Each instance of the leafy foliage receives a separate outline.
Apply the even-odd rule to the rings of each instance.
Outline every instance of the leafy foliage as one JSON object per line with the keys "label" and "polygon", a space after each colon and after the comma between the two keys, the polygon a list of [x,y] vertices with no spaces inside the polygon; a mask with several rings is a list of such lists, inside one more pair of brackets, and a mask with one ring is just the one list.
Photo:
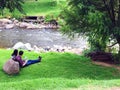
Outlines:
{"label": "leafy foliage", "polygon": [[3,16],[3,12],[6,7],[10,12],[12,12],[16,9],[21,12],[25,14],[25,12],[23,10],[22,5],[24,2],[24,0],[0,0],[0,7],[1,13]]}
{"label": "leafy foliage", "polygon": [[120,7],[119,5],[120,1],[118,0],[76,0],[72,0],[68,1],[68,4],[62,12],[62,17],[63,21],[62,25],[62,29],[61,29],[63,33],[68,35],[70,36],[74,36],[75,33],[79,33],[79,35],[84,35],[88,37],[88,41],[90,42],[91,46],[96,48],[98,50],[102,50],[104,51],[106,47],[107,43],[111,37],[111,39],[115,39],[119,44],[120,42]]}

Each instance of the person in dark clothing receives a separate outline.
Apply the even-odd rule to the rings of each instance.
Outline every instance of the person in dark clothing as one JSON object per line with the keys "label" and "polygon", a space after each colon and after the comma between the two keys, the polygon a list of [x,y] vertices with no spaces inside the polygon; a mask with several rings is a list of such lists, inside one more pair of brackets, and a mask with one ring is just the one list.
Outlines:
{"label": "person in dark clothing", "polygon": [[15,60],[15,58],[18,54],[18,50],[16,48],[11,55],[12,60]]}
{"label": "person in dark clothing", "polygon": [[19,55],[15,57],[15,61],[19,62],[20,67],[25,67],[30,65],[33,64],[41,62],[42,57],[40,56],[39,55],[38,59],[34,60],[22,60],[22,56],[24,52],[23,51],[19,51]]}

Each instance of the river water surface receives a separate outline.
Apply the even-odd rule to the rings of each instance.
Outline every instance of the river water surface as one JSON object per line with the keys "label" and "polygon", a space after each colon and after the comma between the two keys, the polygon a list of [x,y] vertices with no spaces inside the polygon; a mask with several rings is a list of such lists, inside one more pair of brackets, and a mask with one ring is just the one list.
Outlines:
{"label": "river water surface", "polygon": [[12,29],[8,30],[0,30],[0,48],[10,48],[14,46],[17,42],[30,43],[32,46],[35,45],[39,47],[43,47],[44,48],[50,46],[48,47],[53,47],[55,45],[70,47],[77,48],[84,48],[86,46],[87,42],[85,38],[80,37],[74,38],[76,39],[70,40],[67,36],[63,36],[59,31],[56,30],[44,29],[37,30],[39,29],[34,30],[30,30],[18,29]]}

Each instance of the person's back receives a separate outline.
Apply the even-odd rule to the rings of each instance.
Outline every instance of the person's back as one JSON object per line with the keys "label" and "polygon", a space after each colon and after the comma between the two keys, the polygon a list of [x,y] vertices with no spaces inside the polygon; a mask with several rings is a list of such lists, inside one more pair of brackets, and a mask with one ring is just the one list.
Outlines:
{"label": "person's back", "polygon": [[19,55],[15,57],[15,61],[19,62],[20,67],[22,67],[25,61],[23,60],[22,59],[23,51],[19,51]]}
{"label": "person's back", "polygon": [[11,55],[12,60],[15,60],[15,58],[18,54],[18,50],[16,48]]}

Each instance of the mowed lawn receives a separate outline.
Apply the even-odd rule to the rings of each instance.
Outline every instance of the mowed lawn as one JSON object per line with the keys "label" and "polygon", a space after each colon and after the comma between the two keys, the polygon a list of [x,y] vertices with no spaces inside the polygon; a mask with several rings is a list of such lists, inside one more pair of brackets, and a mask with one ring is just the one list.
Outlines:
{"label": "mowed lawn", "polygon": [[51,1],[53,0],[40,0],[36,1],[35,0],[31,1],[25,1],[24,6],[23,4],[23,9],[24,9],[27,15],[36,15],[34,16],[39,15],[37,16],[44,15],[42,16],[48,15],[52,16],[57,15],[59,15],[62,8],[62,5],[64,5],[66,0],[59,0],[59,3],[57,4],[53,4],[55,3]]}
{"label": "mowed lawn", "polygon": [[2,68],[4,64],[11,56],[12,50],[2,49],[0,49],[0,90],[111,90],[111,88],[119,88],[120,84],[120,71],[114,68],[105,67],[96,65],[91,62],[91,60],[83,56],[70,53],[57,53],[53,52],[43,53],[38,53],[25,51],[23,58],[28,57],[26,58],[35,59],[40,55],[43,57],[41,63],[35,64],[25,68],[22,68],[19,74],[15,75],[8,75],[3,72]]}
{"label": "mowed lawn", "polygon": [[18,19],[23,17],[24,16],[45,16],[47,18],[55,18],[59,17],[61,11],[64,5],[65,7],[66,3],[66,0],[57,0],[60,2],[56,3],[55,1],[51,0],[36,0],[38,1],[32,0],[25,0],[25,3],[21,6],[23,6],[23,9],[25,13],[25,15],[20,13],[18,10],[16,10],[12,13],[8,13],[10,12],[6,9],[4,10],[4,14],[2,17],[0,14],[0,18],[3,17],[12,17],[13,19],[13,17]]}

